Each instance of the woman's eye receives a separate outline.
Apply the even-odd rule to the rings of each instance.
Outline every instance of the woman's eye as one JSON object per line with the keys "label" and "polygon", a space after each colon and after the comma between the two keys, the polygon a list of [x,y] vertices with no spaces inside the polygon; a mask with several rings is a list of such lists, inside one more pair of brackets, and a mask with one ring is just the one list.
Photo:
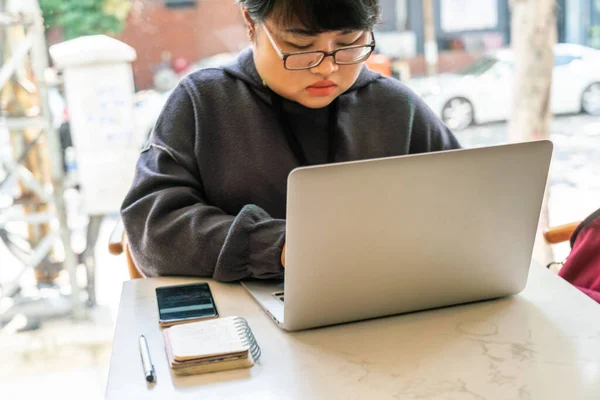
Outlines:
{"label": "woman's eye", "polygon": [[338,46],[342,47],[346,47],[356,45],[359,41],[362,38],[360,37],[356,39],[356,40],[344,43],[340,42],[339,41]]}
{"label": "woman's eye", "polygon": [[303,46],[291,43],[289,44],[296,49],[300,50],[304,50],[308,49],[313,45],[311,44]]}

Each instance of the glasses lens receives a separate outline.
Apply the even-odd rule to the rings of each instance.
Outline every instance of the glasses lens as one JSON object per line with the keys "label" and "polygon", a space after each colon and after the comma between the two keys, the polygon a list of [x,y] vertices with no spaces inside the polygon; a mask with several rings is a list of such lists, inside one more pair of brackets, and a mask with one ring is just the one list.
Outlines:
{"label": "glasses lens", "polygon": [[363,61],[368,58],[372,50],[372,46],[364,46],[362,47],[345,49],[339,50],[336,54],[336,62],[340,64],[357,63]]}
{"label": "glasses lens", "polygon": [[314,67],[320,63],[324,55],[317,52],[318,53],[313,53],[295,54],[288,56],[286,60],[286,68],[291,69],[306,69]]}

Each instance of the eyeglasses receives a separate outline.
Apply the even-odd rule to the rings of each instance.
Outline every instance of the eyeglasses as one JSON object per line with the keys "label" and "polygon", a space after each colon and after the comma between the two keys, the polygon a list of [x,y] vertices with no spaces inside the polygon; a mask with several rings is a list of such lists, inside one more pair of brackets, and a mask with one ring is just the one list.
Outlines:
{"label": "eyeglasses", "polygon": [[283,61],[285,69],[292,70],[301,70],[315,68],[327,57],[331,56],[337,65],[350,65],[359,63],[365,61],[371,54],[375,47],[375,40],[373,32],[370,32],[372,40],[370,44],[366,45],[358,45],[339,48],[331,52],[319,51],[311,51],[292,53],[284,53],[278,45],[266,25],[262,25],[273,47]]}

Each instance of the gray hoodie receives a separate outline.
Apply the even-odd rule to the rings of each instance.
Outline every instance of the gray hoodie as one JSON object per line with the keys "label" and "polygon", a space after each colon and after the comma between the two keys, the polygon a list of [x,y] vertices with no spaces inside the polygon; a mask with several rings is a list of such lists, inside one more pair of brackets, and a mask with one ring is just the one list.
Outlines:
{"label": "gray hoodie", "polygon": [[355,84],[327,108],[311,109],[279,97],[263,84],[255,68],[252,51],[248,50],[241,54],[236,63],[225,68],[201,70],[183,79],[168,100],[158,120],[148,145],[140,155],[133,184],[123,203],[121,212],[134,261],[146,276],[171,275],[213,277],[220,281],[234,281],[251,277],[262,279],[283,277],[280,259],[285,237],[286,196],[287,175],[300,165],[347,161],[427,152],[458,148],[459,144],[453,135],[422,101],[399,81],[381,76],[364,67]]}

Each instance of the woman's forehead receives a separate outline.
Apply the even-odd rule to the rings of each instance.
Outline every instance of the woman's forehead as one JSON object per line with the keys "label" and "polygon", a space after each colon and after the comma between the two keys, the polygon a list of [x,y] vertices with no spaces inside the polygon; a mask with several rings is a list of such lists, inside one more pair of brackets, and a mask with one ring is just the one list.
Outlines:
{"label": "woman's forehead", "polygon": [[336,30],[316,30],[307,28],[299,22],[284,24],[273,21],[269,24],[274,31],[280,34],[284,34],[294,36],[315,37],[323,35],[345,35],[357,32],[361,31],[353,28],[349,28]]}

